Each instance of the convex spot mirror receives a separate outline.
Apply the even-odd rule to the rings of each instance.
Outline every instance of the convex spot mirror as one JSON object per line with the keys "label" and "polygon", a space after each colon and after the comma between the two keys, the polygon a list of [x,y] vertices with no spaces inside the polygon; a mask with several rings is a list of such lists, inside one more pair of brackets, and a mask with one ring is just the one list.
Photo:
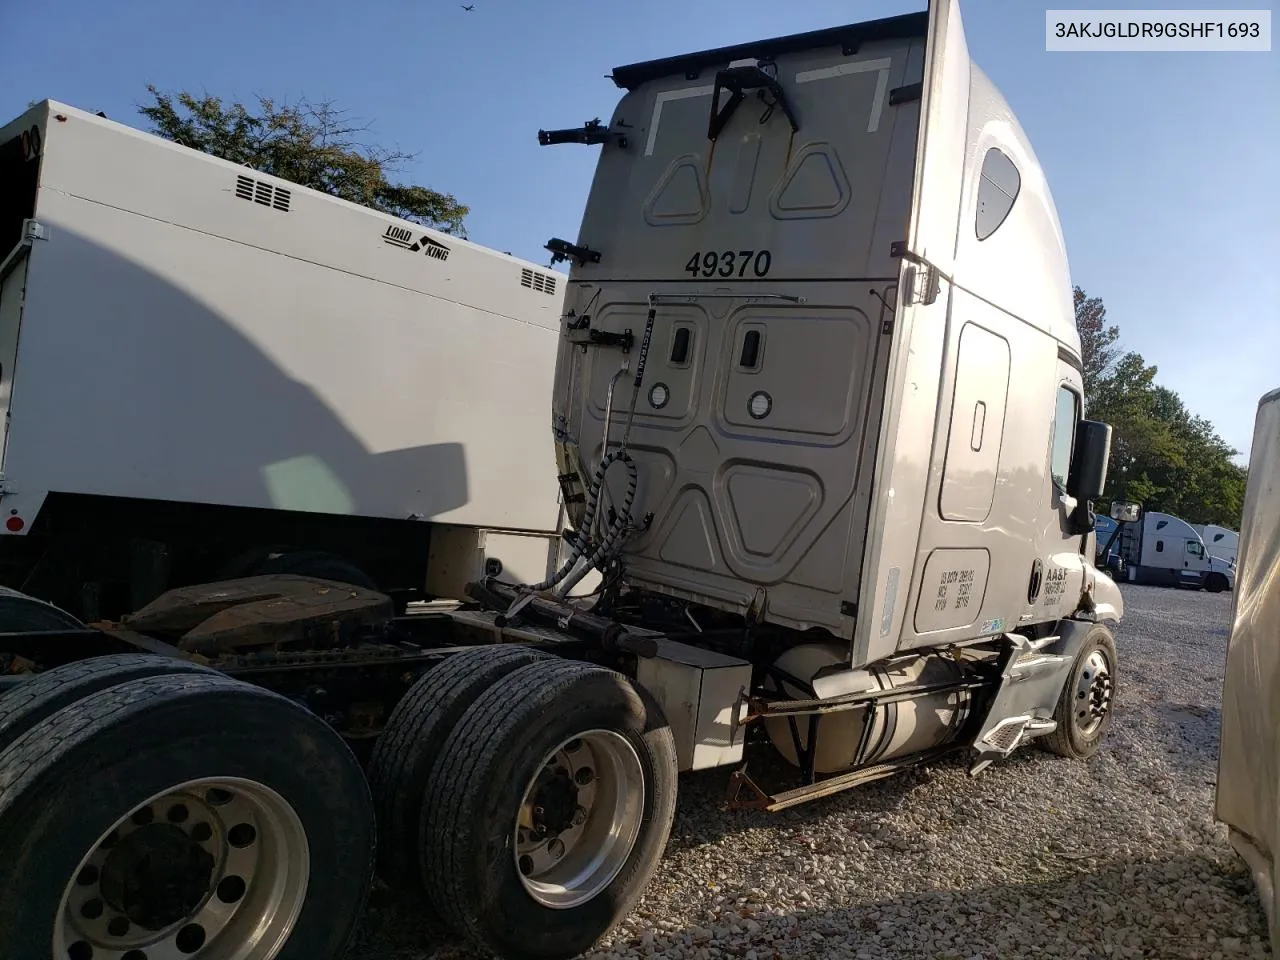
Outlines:
{"label": "convex spot mirror", "polygon": [[1070,519],[1071,533],[1083,535],[1094,530],[1095,519],[1091,507],[1091,500],[1101,496],[1105,485],[1109,459],[1112,428],[1109,424],[1082,419],[1077,426],[1073,458],[1067,481],[1067,494],[1077,501]]}
{"label": "convex spot mirror", "polygon": [[1140,504],[1135,502],[1123,501],[1113,501],[1111,505],[1110,514],[1111,518],[1119,522],[1126,523],[1136,522],[1140,514]]}

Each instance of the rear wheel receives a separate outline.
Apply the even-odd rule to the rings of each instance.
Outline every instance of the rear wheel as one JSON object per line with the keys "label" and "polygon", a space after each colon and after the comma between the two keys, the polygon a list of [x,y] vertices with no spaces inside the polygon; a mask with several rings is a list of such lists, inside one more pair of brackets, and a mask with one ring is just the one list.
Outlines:
{"label": "rear wheel", "polygon": [[1111,722],[1113,701],[1116,689],[1116,647],[1110,630],[1102,624],[1095,624],[1088,632],[1073,664],[1069,680],[1064,686],[1053,716],[1058,725],[1053,732],[1034,742],[1053,753],[1073,759],[1087,759],[1096,753]]}
{"label": "rear wheel", "polygon": [[505,644],[477,648],[453,655],[418,680],[397,703],[374,749],[367,772],[376,807],[380,837],[378,857],[380,874],[392,885],[421,889],[418,852],[421,810],[432,768],[460,717],[496,681],[522,666],[551,657],[537,649]]}
{"label": "rear wheel", "polygon": [[0,898],[0,928],[6,931],[6,953],[25,956],[75,960],[163,960],[191,956],[206,960],[293,960],[342,956],[363,906],[372,872],[373,830],[371,802],[360,769],[343,741],[315,716],[281,696],[217,675],[148,676],[100,691],[44,719],[0,752],[0,884],[23,895]]}
{"label": "rear wheel", "polygon": [[673,736],[659,710],[620,673],[579,662],[554,660],[521,667],[490,687],[461,717],[436,765],[422,814],[422,873],[435,909],[475,945],[506,958],[570,958],[586,951],[632,909],[655,871],[670,832],[675,806],[677,767]]}
{"label": "rear wheel", "polygon": [[169,674],[188,674],[219,675],[210,668],[188,661],[152,654],[119,654],[91,658],[63,665],[38,674],[23,683],[0,701],[0,751],[36,724],[68,705],[99,691],[137,678]]}

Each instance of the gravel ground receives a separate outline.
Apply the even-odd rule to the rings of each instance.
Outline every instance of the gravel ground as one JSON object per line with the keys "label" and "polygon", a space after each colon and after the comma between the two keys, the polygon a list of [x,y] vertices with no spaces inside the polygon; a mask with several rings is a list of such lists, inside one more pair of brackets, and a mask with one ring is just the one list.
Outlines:
{"label": "gravel ground", "polygon": [[[959,760],[908,773],[778,814],[724,813],[725,771],[711,771],[684,778],[677,820],[664,863],[636,912],[590,956],[594,960],[623,957],[736,958],[751,960],[821,957],[988,960],[1018,957],[1156,957],[1169,960],[1269,957],[1263,914],[1248,874],[1213,818],[1220,697],[1231,596],[1126,585],[1126,619],[1118,634],[1120,685],[1112,728],[1098,756],[1079,764],[1030,748],[970,779]],[[471,956],[446,943],[433,942],[409,905],[382,891],[374,895],[351,960],[457,960]]]}

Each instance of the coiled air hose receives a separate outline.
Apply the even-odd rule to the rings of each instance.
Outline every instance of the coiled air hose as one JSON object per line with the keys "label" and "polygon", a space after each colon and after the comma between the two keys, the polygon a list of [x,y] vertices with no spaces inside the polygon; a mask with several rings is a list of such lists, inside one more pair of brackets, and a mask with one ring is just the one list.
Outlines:
{"label": "coiled air hose", "polygon": [[587,561],[587,567],[593,567],[609,557],[614,545],[631,524],[631,511],[638,485],[638,478],[635,463],[622,448],[602,458],[591,481],[586,507],[581,524],[571,544],[571,552],[565,563],[550,577],[540,583],[520,587],[521,592],[536,593],[556,587],[583,558],[590,546],[589,534],[599,508],[604,488],[604,477],[610,466],[618,462],[625,463],[628,472],[627,489],[619,509],[596,550]]}
{"label": "coiled air hose", "polygon": [[587,502],[582,521],[571,544],[571,552],[565,563],[551,576],[540,583],[517,587],[518,592],[524,594],[511,605],[504,616],[511,618],[531,600],[534,594],[551,589],[560,584],[583,559],[590,546],[590,536],[604,491],[604,479],[609,467],[618,462],[624,463],[628,472],[627,489],[620,506],[596,549],[587,560],[583,572],[610,559],[621,545],[620,538],[633,527],[631,512],[637,490],[638,480],[636,465],[627,452],[629,438],[652,337],[656,316],[655,299],[651,295],[638,357],[631,398],[621,442],[616,452],[608,453],[608,436],[611,417],[611,403],[607,406],[604,427],[604,455],[593,476],[587,494]]}

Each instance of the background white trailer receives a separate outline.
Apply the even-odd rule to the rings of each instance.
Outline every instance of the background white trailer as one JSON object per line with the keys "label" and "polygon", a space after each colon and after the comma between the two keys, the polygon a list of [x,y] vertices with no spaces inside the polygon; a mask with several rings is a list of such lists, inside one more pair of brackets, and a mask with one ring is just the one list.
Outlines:
{"label": "background white trailer", "polygon": [[133,609],[170,586],[244,573],[303,572],[371,583],[409,598],[425,589],[430,552],[432,592],[456,597],[488,550],[515,579],[541,578],[559,523],[559,494],[547,425],[564,285],[555,272],[178,145],[56,102],[46,100],[0,130],[0,407],[6,414],[0,493],[0,575],[5,583],[93,618]]}

